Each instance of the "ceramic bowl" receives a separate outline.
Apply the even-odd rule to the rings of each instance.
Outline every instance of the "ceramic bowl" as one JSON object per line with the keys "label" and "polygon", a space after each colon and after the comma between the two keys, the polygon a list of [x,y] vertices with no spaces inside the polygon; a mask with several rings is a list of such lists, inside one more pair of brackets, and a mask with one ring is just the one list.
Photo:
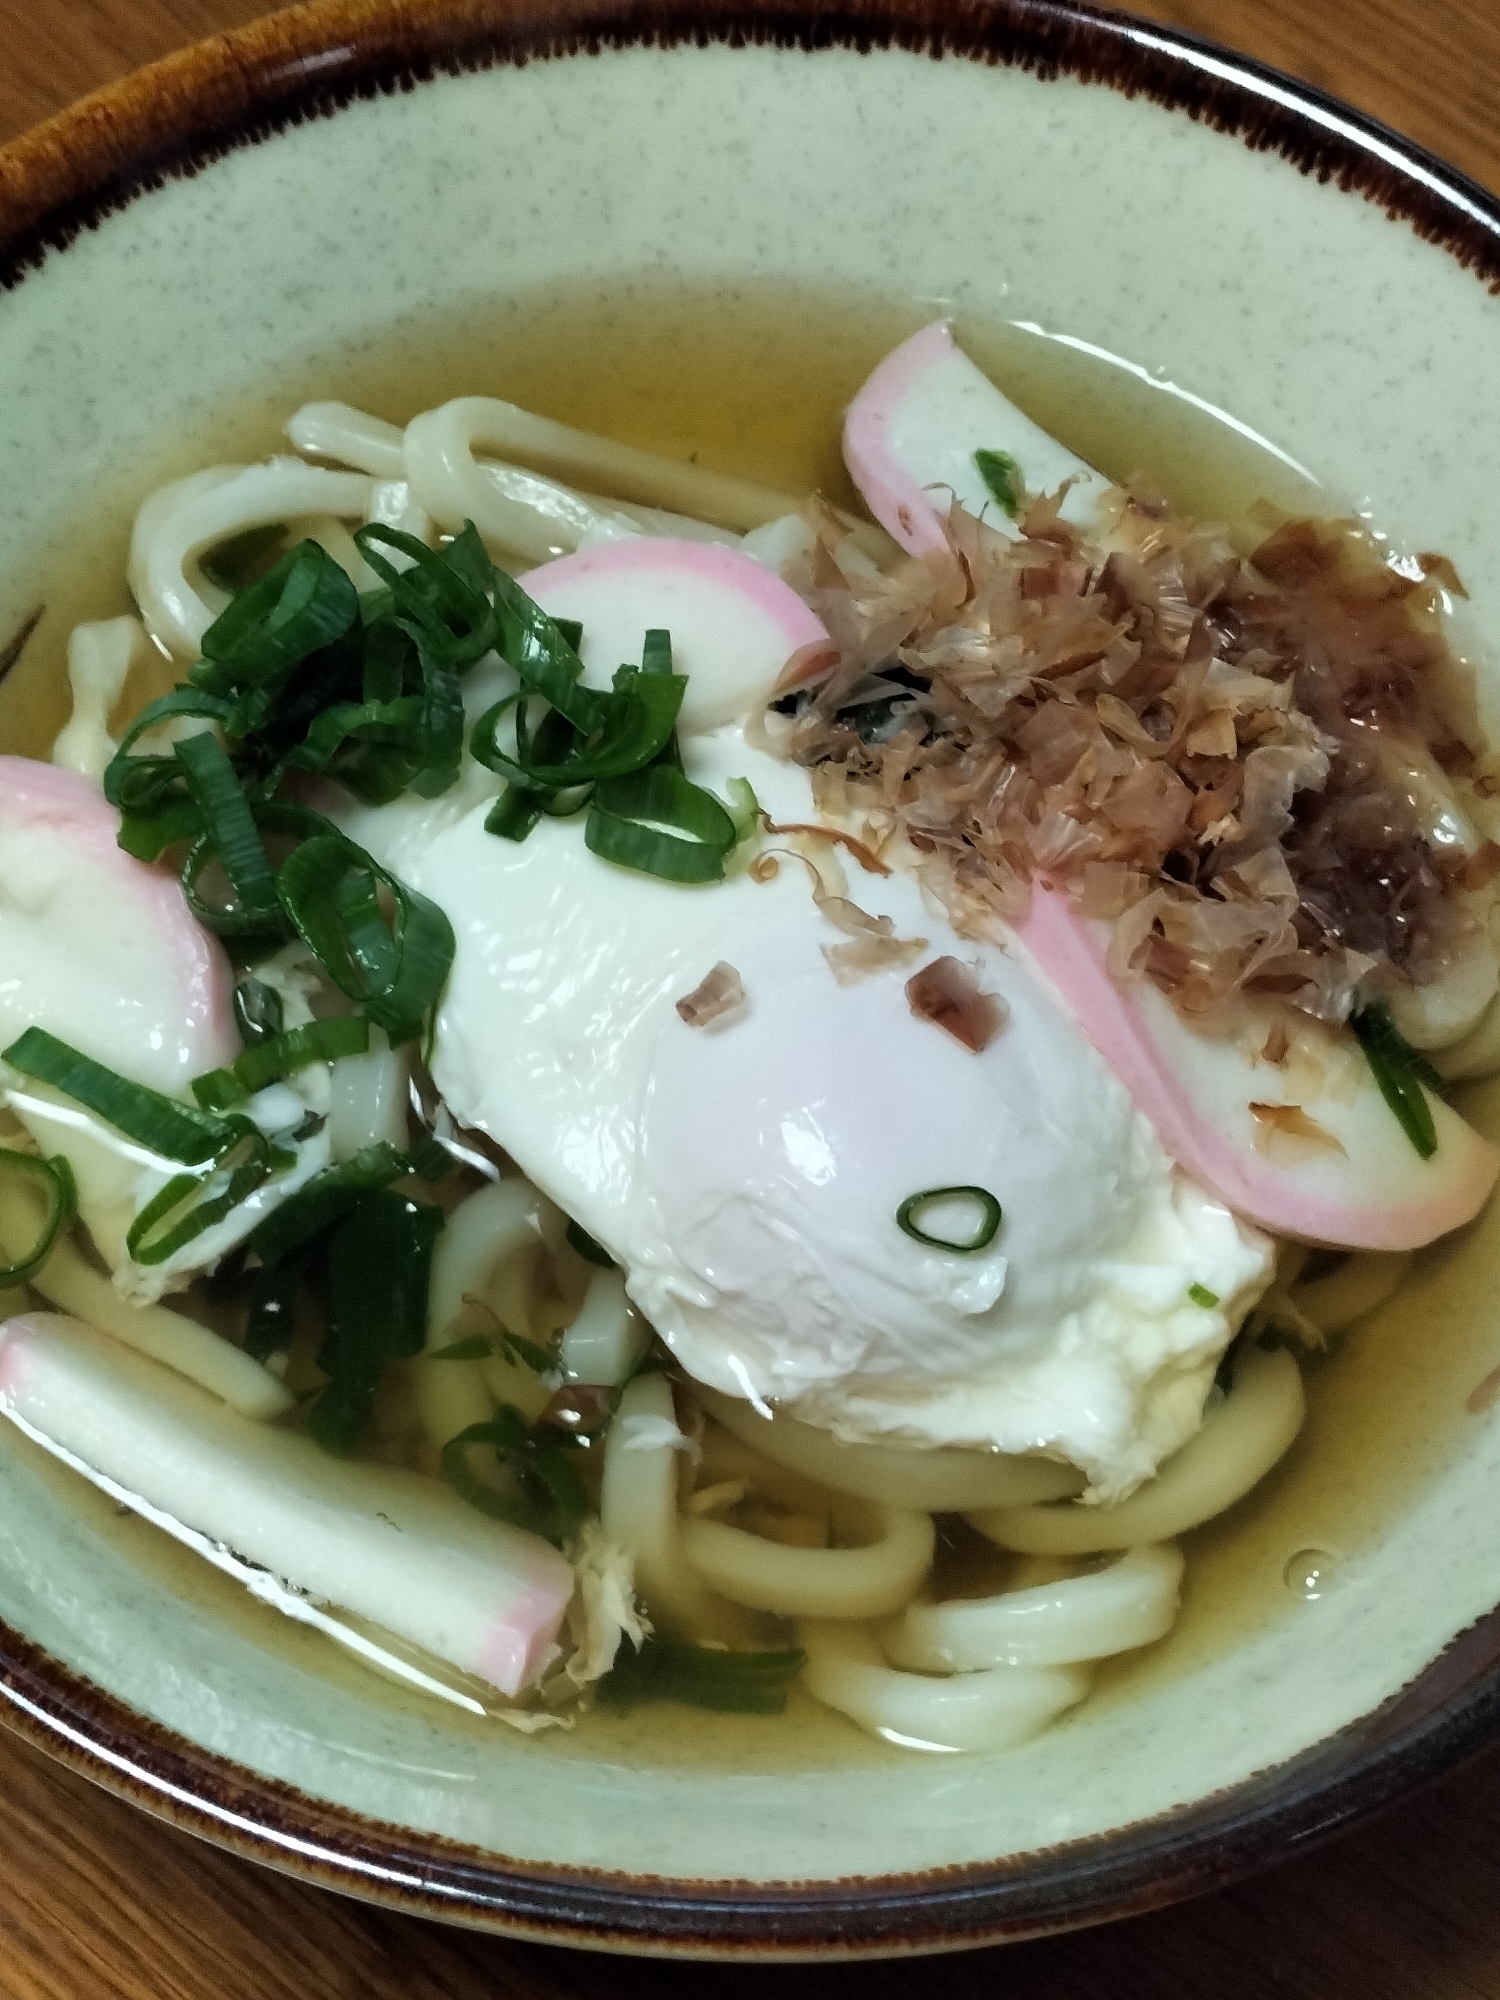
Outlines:
{"label": "ceramic bowl", "polygon": [[[762,475],[833,478],[836,404],[885,342],[947,311],[1038,415],[1120,475],[1143,463],[1188,502],[1261,482],[1361,514],[1399,548],[1445,550],[1469,584],[1468,644],[1491,717],[1500,705],[1500,659],[1474,636],[1500,622],[1500,530],[1491,477],[1500,433],[1500,209],[1477,189],[1348,111],[1206,46],[1058,0],[845,0],[827,12],[786,0],[325,0],[181,56],[89,101],[0,156],[0,644],[46,606],[4,690],[6,744],[43,748],[60,709],[59,658],[69,619],[116,593],[130,508],[167,472],[274,447],[279,422],[311,392],[407,410],[462,385],[542,401]],[[807,1955],[932,1949],[1025,1935],[1146,1907],[1225,1880],[1390,1800],[1490,1737],[1500,1716],[1500,1540],[1492,1531],[1500,1432],[1480,1390],[1500,1353],[1496,1217],[1427,1253],[1400,1297],[1315,1375],[1307,1432],[1259,1497],[1194,1540],[1185,1615],[1169,1641],[1119,1666],[1069,1720],[1005,1759],[910,1757],[798,1709],[780,1722],[641,1712],[562,1739],[526,1740],[402,1697],[163,1553],[152,1539],[10,1447],[0,1457],[0,1674],[8,1723],[106,1786],[229,1847],[357,1894],[518,1935],[662,1952]],[[1479,1090],[1470,1113],[1494,1132],[1500,1095]]]}

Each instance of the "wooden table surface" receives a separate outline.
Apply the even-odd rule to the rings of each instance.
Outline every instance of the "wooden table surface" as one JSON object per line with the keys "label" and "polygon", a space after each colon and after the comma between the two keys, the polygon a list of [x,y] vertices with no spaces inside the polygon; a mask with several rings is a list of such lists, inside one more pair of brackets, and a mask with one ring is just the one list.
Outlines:
{"label": "wooden table surface", "polygon": [[[0,1734],[0,1994],[7,2000],[388,2000],[559,2000],[572,1995],[670,2000],[694,1991],[703,1976],[696,1968],[625,1961],[480,1939],[367,1909],[248,1866],[148,1821]],[[1500,1750],[1363,1832],[1229,1892],[1101,1931],[953,1959],[849,1968],[712,1971],[722,2000],[741,2000],[772,1979],[786,2000],[971,2000],[1002,1985],[1008,2000],[1209,2000],[1500,2000]],[[1219,38],[1345,97],[1500,190],[1500,0],[1138,0],[1136,11]],[[85,92],[189,41],[272,11],[255,0],[0,0],[0,142]]]}

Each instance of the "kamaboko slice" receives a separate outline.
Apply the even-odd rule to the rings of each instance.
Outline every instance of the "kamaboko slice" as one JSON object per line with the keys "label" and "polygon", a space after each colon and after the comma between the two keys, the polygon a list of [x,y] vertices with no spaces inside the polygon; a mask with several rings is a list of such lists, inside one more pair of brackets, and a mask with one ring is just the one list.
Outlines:
{"label": "kamaboko slice", "polygon": [[1153,1125],[1165,1151],[1239,1215],[1279,1235],[1348,1247],[1395,1251],[1418,1248],[1473,1218],[1500,1172],[1500,1155],[1445,1103],[1429,1094],[1437,1147],[1424,1159],[1383,1097],[1363,1052],[1349,1030],[1307,1031],[1323,1044],[1310,1055],[1274,1063],[1263,1056],[1281,1014],[1263,1002],[1263,1017],[1235,1036],[1202,1032],[1183,1020],[1148,978],[1118,984],[1107,966],[1110,925],[1084,916],[1065,893],[1038,882],[1016,934],[1083,1030]]}
{"label": "kamaboko slice", "polygon": [[602,545],[560,558],[521,576],[520,584],[551,618],[577,620],[582,626],[581,654],[588,683],[607,687],[618,665],[640,662],[645,631],[662,628],[670,632],[674,670],[689,677],[678,726],[684,735],[701,733],[745,717],[769,699],[782,669],[794,653],[828,639],[822,623],[790,588],[760,564],[734,550],[662,537]]}
{"label": "kamaboko slice", "polygon": [[132,1081],[177,1097],[193,1077],[233,1061],[241,1049],[232,1014],[232,969],[222,947],[192,918],[175,875],[132,858],[118,847],[119,815],[92,781],[70,770],[20,757],[0,757],[0,1040],[7,1047],[29,1026],[40,1026]]}
{"label": "kamaboko slice", "polygon": [[35,1313],[0,1324],[0,1415],[110,1494],[249,1584],[256,1595],[294,1614],[302,1604],[336,1607],[515,1697],[544,1670],[574,1587],[573,1571],[561,1554],[540,1538],[481,1515],[445,1488],[416,1474],[334,1458],[302,1436],[249,1420],[164,1367],[131,1353],[76,1319]]}
{"label": "kamaboko slice", "polygon": [[[911,337],[882,361],[857,393],[845,416],[843,444],[846,467],[874,516],[910,555],[941,553],[948,547],[942,524],[954,500],[1004,534],[1019,535],[1013,512],[1024,495],[1052,494],[1069,481],[1061,516],[1075,526],[1099,532],[1112,524],[1108,481],[1051,437],[1004,396],[954,342],[949,322],[940,320]],[[989,454],[993,471],[1009,470],[1010,507],[997,497],[975,454]]]}

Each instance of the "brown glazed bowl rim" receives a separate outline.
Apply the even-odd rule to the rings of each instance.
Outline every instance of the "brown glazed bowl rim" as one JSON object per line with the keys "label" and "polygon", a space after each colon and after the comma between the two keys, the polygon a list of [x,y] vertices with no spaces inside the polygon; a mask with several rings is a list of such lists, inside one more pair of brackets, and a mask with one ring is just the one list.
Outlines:
{"label": "brown glazed bowl rim", "polygon": [[[1217,1794],[1107,1834],[980,1865],[837,1882],[695,1882],[530,1864],[364,1818],[217,1757],[138,1715],[0,1622],[0,1720],[49,1756],[157,1816],[249,1858],[384,1905],[526,1938],[640,1953],[757,1958],[850,1957],[941,1950],[1033,1936],[1148,1910],[1240,1878],[1393,1803],[1500,1736],[1500,1607],[1464,1632],[1395,1698],[1286,1762]],[[181,52],[95,94],[0,150],[0,290],[142,191],[303,120],[434,75],[641,43],[772,43],[799,49],[904,47],[1110,87],[1191,116],[1383,208],[1500,294],[1500,201],[1416,146],[1330,97],[1200,39],[1067,0],[587,0],[315,0]]]}

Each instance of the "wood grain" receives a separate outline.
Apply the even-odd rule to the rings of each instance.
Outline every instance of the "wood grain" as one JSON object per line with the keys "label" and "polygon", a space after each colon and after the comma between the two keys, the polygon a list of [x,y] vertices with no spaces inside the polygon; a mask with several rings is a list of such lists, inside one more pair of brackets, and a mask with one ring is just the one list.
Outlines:
{"label": "wood grain", "polygon": [[[21,2000],[501,2000],[688,2000],[706,1976],[692,1967],[612,1960],[479,1939],[348,1903],[218,1853],[149,1821],[0,1736],[0,1994]],[[1106,1930],[958,1959],[850,1968],[713,1971],[719,2000],[753,2000],[769,1982],[788,2000],[974,2000],[1001,1987],[1009,2000],[1268,2000],[1500,2000],[1500,1750],[1372,1828],[1232,1891]],[[1139,13],[1218,38],[1346,98],[1447,158],[1488,187],[1500,190],[1500,0],[1140,0]],[[270,11],[253,0],[0,0],[0,142],[142,62]]]}

